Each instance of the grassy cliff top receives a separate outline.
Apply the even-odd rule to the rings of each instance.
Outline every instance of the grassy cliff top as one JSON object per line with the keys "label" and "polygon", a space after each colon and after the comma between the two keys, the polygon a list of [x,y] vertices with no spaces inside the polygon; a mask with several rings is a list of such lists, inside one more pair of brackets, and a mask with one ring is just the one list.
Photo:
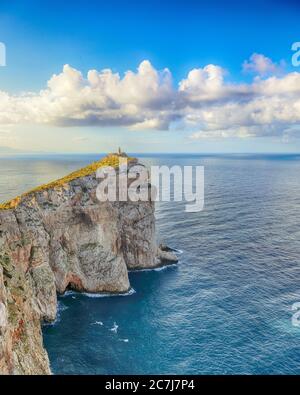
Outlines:
{"label": "grassy cliff top", "polygon": [[134,158],[127,157],[125,154],[110,154],[96,162],[94,162],[87,166],[69,174],[62,178],[51,182],[50,183],[41,185],[9,201],[0,204],[0,210],[7,210],[16,208],[21,201],[22,198],[36,192],[47,190],[58,187],[60,187],[76,179],[87,176],[97,171],[100,167],[104,167],[108,166],[116,168],[119,166],[119,161],[120,157],[126,157],[128,161],[132,161]]}

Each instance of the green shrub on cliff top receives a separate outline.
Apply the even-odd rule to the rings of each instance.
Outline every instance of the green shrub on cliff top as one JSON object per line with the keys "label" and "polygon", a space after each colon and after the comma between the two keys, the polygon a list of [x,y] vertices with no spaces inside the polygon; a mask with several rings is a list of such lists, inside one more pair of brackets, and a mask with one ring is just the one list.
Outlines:
{"label": "green shrub on cliff top", "polygon": [[[89,165],[74,172],[62,178],[46,184],[37,187],[11,200],[4,203],[0,204],[0,210],[7,210],[16,208],[21,201],[22,198],[36,192],[47,190],[65,185],[75,179],[87,176],[97,171],[100,167],[104,167],[108,166],[117,168],[119,165],[119,160],[120,156],[126,156],[123,154],[110,154],[98,161],[94,162]],[[132,158],[127,158],[129,161],[134,159]]]}

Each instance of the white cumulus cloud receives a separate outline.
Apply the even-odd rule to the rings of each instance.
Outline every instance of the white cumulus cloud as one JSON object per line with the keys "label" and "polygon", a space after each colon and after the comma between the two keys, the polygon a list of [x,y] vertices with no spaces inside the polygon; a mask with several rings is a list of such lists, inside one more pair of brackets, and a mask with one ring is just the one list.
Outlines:
{"label": "white cumulus cloud", "polygon": [[194,69],[176,85],[173,81],[171,73],[168,69],[156,70],[147,59],[139,65],[136,71],[128,71],[122,76],[107,68],[100,71],[90,70],[85,77],[79,70],[68,65],[64,66],[62,72],[50,78],[45,88],[39,92],[29,92],[16,95],[12,95],[0,90],[0,125],[27,124],[40,124],[64,126],[98,125],[103,126],[120,126],[136,130],[148,129],[165,130],[180,130],[189,131],[192,139],[261,136],[285,136],[292,130],[293,136],[297,135],[297,131],[300,124],[300,73],[295,72],[282,75],[277,74],[277,66],[269,59],[261,55],[253,55],[245,67],[259,73],[251,83],[233,83],[226,80],[228,72],[219,66],[210,64],[202,68]]}
{"label": "white cumulus cloud", "polygon": [[243,62],[243,70],[246,72],[252,72],[262,76],[264,76],[272,74],[277,74],[282,72],[284,67],[284,63],[282,60],[279,64],[274,62],[269,58],[262,54],[253,53],[250,59]]}

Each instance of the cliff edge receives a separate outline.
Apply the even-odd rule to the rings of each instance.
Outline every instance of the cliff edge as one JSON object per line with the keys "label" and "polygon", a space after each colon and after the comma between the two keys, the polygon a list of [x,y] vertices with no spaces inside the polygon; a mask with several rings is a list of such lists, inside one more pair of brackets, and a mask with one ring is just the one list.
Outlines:
{"label": "cliff edge", "polygon": [[[121,293],[129,290],[128,269],[152,268],[165,263],[175,262],[176,258],[173,254],[158,247],[155,235],[154,201],[142,202],[100,202],[95,194],[99,181],[96,177],[96,172],[99,167],[112,166],[118,170],[119,154],[113,154],[102,159],[61,179],[40,187],[0,206],[0,374],[51,374],[47,354],[43,347],[41,328],[41,321],[54,321],[57,311],[57,292],[61,294],[70,289],[94,293],[106,292]],[[128,166],[136,165],[138,161],[129,158]]]}

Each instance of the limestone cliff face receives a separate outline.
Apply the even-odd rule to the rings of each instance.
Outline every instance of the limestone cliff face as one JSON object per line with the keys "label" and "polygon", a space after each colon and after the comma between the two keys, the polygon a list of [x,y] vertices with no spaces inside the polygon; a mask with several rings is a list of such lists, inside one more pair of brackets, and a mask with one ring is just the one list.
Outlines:
{"label": "limestone cliff face", "polygon": [[130,287],[128,276],[128,269],[151,268],[167,262],[176,261],[176,257],[159,249],[156,245],[154,207],[154,202],[99,202],[96,196],[96,189],[99,183],[94,172],[24,195],[13,209],[0,210],[0,373],[21,374],[50,374],[48,357],[43,347],[40,324],[42,320],[51,321],[55,319],[57,306],[57,292],[62,293],[69,289],[96,293],[103,292],[119,293],[128,291]]}

